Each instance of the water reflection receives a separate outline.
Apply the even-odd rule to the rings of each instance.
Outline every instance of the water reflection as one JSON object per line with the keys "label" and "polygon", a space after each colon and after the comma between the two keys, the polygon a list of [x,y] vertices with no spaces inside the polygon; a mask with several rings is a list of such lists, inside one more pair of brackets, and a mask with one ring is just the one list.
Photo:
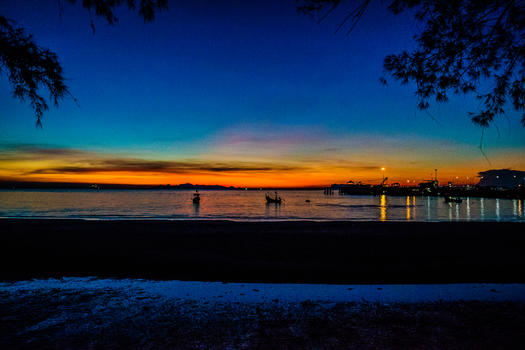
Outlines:
{"label": "water reflection", "polygon": [[281,191],[280,195],[287,200],[285,205],[267,205],[262,191],[202,191],[206,199],[199,205],[193,205],[190,200],[192,191],[175,191],[135,190],[123,191],[43,190],[24,191],[0,190],[0,217],[78,218],[124,219],[129,218],[181,218],[252,220],[269,220],[273,219],[286,220],[308,219],[319,220],[374,220],[387,221],[391,220],[414,221],[464,220],[479,221],[487,220],[514,221],[525,221],[523,200],[480,198],[469,197],[453,208],[440,197],[394,196],[325,196],[322,191]]}
{"label": "water reflection", "polygon": [[409,220],[410,220],[411,215],[410,210],[411,209],[410,206],[410,198],[408,195],[406,198],[406,219]]}
{"label": "water reflection", "polygon": [[266,217],[280,217],[281,208],[281,204],[279,203],[266,203],[266,209],[265,211]]}
{"label": "water reflection", "polygon": [[380,198],[380,221],[386,221],[387,215],[386,210],[387,212],[386,199],[386,195],[382,194]]}
{"label": "water reflection", "polygon": [[200,209],[200,204],[198,203],[193,203],[193,214],[195,217],[199,217]]}

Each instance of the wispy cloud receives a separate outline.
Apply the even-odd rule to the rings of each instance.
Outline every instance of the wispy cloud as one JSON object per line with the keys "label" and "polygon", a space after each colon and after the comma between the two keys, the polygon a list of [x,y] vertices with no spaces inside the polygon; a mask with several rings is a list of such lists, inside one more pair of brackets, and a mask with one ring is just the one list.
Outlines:
{"label": "wispy cloud", "polygon": [[38,144],[18,143],[5,143],[0,145],[0,161],[6,161],[15,160],[13,161],[28,160],[55,159],[56,158],[60,159],[69,158],[79,158],[96,156],[96,153],[70,148],[61,147]]}
{"label": "wispy cloud", "polygon": [[314,151],[330,148],[329,137],[324,129],[310,127],[308,128],[295,126],[293,127],[282,125],[240,125],[223,129],[210,139],[210,153],[215,155],[236,157],[257,156],[262,158],[267,157],[275,159],[290,154]]}
{"label": "wispy cloud", "polygon": [[202,159],[189,159],[173,161],[149,159],[131,158],[96,152],[91,152],[70,148],[31,144],[11,144],[1,146],[0,165],[15,162],[19,163],[24,162],[30,169],[24,171],[23,175],[62,174],[72,174],[114,172],[157,173],[182,174],[207,173],[239,173],[262,172],[285,172],[303,170],[307,167],[279,163],[236,161],[213,161]]}
{"label": "wispy cloud", "polygon": [[[307,135],[292,137],[293,141],[279,139],[288,137],[283,133],[277,133],[268,141],[253,131],[254,138],[243,135],[247,138],[240,143],[230,142],[223,138],[206,153],[190,158],[177,158],[177,154],[160,153],[158,158],[153,155],[124,154],[85,150],[51,145],[33,144],[0,144],[0,178],[18,180],[98,182],[123,183],[173,183],[193,182],[241,186],[316,186],[353,180],[377,182],[382,178],[381,168],[385,166],[387,175],[392,182],[426,178],[437,167],[443,179],[458,176],[474,176],[478,171],[486,170],[482,159],[476,161],[460,146],[458,151],[449,145],[425,144],[421,142],[411,147],[409,142],[399,142],[396,146],[391,139],[376,137],[376,144],[369,138],[365,139],[367,146],[363,148],[359,138],[353,137],[332,142],[323,142]],[[500,167],[524,168],[522,154],[507,152],[498,158]],[[380,148],[382,144],[387,145],[385,149]]]}
{"label": "wispy cloud", "polygon": [[226,172],[230,173],[243,172],[274,172],[293,171],[305,168],[275,164],[265,164],[241,162],[228,162],[220,163],[200,161],[160,161],[137,159],[104,159],[102,160],[91,160],[88,165],[74,166],[61,166],[41,168],[28,172],[28,174],[61,174],[84,173],[111,172],[137,172],[160,173],[186,174],[197,173],[221,173]]}

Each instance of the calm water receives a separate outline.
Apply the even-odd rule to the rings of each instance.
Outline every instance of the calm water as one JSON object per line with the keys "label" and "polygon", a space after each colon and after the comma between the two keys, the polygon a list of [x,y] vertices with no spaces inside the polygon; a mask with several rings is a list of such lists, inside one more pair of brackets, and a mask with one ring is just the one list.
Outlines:
{"label": "calm water", "polygon": [[369,196],[325,196],[322,191],[282,191],[278,193],[286,200],[283,205],[265,204],[264,191],[201,191],[201,205],[194,205],[191,200],[193,191],[109,190],[2,190],[0,194],[0,217],[78,218],[119,219],[161,218],[174,219],[199,219],[268,220],[283,220],[306,219],[318,220],[427,221],[525,221],[525,209],[523,200],[475,198],[467,198],[460,204],[445,204],[442,198],[413,196],[407,197]]}

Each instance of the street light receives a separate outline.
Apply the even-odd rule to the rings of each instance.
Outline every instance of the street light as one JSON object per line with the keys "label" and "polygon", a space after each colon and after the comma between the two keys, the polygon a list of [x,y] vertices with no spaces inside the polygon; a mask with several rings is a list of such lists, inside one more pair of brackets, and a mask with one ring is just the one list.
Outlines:
{"label": "street light", "polygon": [[382,180],[382,185],[384,185],[385,179],[384,174],[385,168],[383,167],[381,168],[382,174],[382,178],[383,182]]}

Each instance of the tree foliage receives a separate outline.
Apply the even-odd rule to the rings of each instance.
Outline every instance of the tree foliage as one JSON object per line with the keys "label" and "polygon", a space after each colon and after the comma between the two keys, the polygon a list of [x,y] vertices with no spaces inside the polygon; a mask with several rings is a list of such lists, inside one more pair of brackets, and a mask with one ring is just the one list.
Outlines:
{"label": "tree foliage", "polygon": [[[134,0],[82,0],[82,6],[89,11],[90,15],[94,12],[95,15],[103,18],[111,25],[118,23],[118,18],[115,14],[115,9],[123,5],[127,5],[130,10],[136,11],[138,6],[138,13],[144,20],[144,22],[149,22],[154,19],[156,11],[161,11],[167,8],[167,0],[140,0],[138,3]],[[74,5],[78,0],[66,0]],[[94,28],[93,20],[91,20],[91,26],[94,32]]]}
{"label": "tree foliage", "polygon": [[[23,28],[17,26],[15,21],[0,15],[0,74],[5,74],[12,85],[14,97],[29,103],[34,110],[37,120],[37,126],[41,126],[41,121],[43,114],[49,107],[47,99],[42,96],[42,90],[47,90],[49,94],[49,99],[54,105],[58,105],[60,100],[68,95],[72,97],[66,85],[62,67],[56,54],[49,49],[39,46]],[[130,10],[137,11],[145,22],[152,21],[156,12],[167,8],[167,0],[113,0],[81,0],[81,6],[96,16],[104,18],[111,26],[119,21],[115,13],[116,8],[125,4]],[[67,0],[70,4],[75,4],[77,0]],[[91,18],[91,26],[94,32],[95,27]]]}
{"label": "tree foliage", "polygon": [[64,81],[63,71],[56,54],[45,48],[38,46],[33,40],[32,36],[26,33],[23,28],[18,28],[14,26],[13,22],[0,15],[0,73],[6,74],[13,88],[13,96],[24,101],[29,100],[30,105],[34,109],[37,119],[37,126],[41,126],[41,119],[44,111],[48,109],[48,104],[45,98],[39,93],[41,86],[50,92],[50,98],[54,104],[58,105],[59,100],[69,93]]}
{"label": "tree foliage", "polygon": [[[387,7],[395,14],[410,10],[423,25],[422,31],[413,37],[417,44],[414,50],[388,55],[384,60],[384,69],[395,79],[404,84],[412,82],[417,86],[415,93],[419,100],[418,105],[419,109],[428,109],[432,98],[438,102],[446,102],[451,94],[474,94],[481,103],[480,110],[470,113],[473,122],[483,127],[490,126],[496,116],[503,115],[509,107],[521,113],[522,117],[521,122],[525,125],[525,2],[517,0],[457,0],[453,1],[433,0],[391,0]],[[338,29],[346,27],[348,34],[361,19],[371,0],[352,1],[332,0],[299,0],[298,9],[301,13],[313,15],[321,20],[345,3],[351,7]]]}

